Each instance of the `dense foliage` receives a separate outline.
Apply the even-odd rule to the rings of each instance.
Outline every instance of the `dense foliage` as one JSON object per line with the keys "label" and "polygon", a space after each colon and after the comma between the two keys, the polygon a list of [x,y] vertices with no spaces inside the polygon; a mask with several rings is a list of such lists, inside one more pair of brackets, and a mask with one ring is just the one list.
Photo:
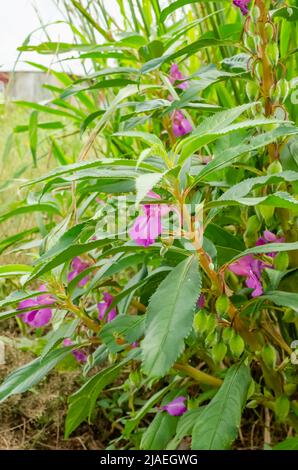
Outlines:
{"label": "dense foliage", "polygon": [[[34,181],[28,181],[20,188],[25,198],[0,215],[0,221],[15,220],[15,235],[0,241],[1,252],[25,253],[33,263],[0,266],[0,275],[8,279],[7,296],[1,300],[1,320],[15,317],[18,326],[29,339],[38,358],[9,375],[0,387],[0,400],[29,390],[57,365],[82,368],[82,387],[70,397],[65,429],[66,438],[84,421],[96,422],[97,412],[103,407],[118,430],[110,448],[176,449],[183,439],[192,449],[229,449],[237,438],[242,416],[250,434],[255,422],[263,423],[264,437],[256,442],[256,447],[271,444],[281,448],[298,448],[298,398],[297,381],[298,299],[297,286],[298,236],[297,223],[298,147],[296,119],[297,101],[297,27],[298,9],[293,2],[261,0],[235,1],[179,0],[160,5],[158,0],[118,0],[119,17],[109,14],[102,1],[83,3],[75,0],[58,2],[75,37],[72,44],[49,41],[35,46],[29,37],[19,51],[36,51],[41,54],[55,54],[63,66],[70,57],[81,62],[86,72],[83,77],[50,70],[57,80],[57,86],[48,86],[54,97],[49,103],[18,103],[32,110],[28,125],[19,125],[15,132],[28,132],[34,166],[50,156],[53,169]],[[35,225],[24,233],[17,230],[19,217],[35,214]],[[67,153],[67,141],[80,134],[81,147],[77,155]],[[49,146],[46,154],[39,152],[41,141]]]}

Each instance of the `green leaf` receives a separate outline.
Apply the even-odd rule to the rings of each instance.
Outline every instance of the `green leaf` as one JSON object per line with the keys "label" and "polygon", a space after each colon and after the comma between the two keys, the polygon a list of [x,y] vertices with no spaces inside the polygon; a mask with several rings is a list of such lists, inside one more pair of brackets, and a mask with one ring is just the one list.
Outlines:
{"label": "green leaf", "polygon": [[35,167],[37,163],[36,151],[37,149],[38,135],[38,113],[37,111],[33,111],[30,116],[29,123],[29,136],[30,148],[34,164]]}
{"label": "green leaf", "polygon": [[147,450],[164,450],[167,444],[174,435],[178,419],[178,417],[172,416],[170,414],[162,412],[158,412],[155,417],[148,427],[143,435],[141,440],[140,449]]}
{"label": "green leaf", "polygon": [[192,430],[196,423],[198,418],[204,409],[205,407],[204,406],[189,410],[181,416],[178,422],[175,436],[169,443],[166,448],[168,450],[175,450],[178,446],[184,437],[192,434]]}
{"label": "green leaf", "polygon": [[265,299],[267,299],[279,306],[286,307],[290,308],[298,312],[298,293],[290,292],[279,291],[269,292],[267,290],[263,296],[259,298],[260,300]]}
{"label": "green leaf", "polygon": [[145,415],[150,412],[152,408],[156,403],[160,401],[163,396],[173,387],[173,383],[170,383],[168,386],[163,388],[159,390],[152,396],[147,400],[146,401],[142,408],[139,409],[139,410],[132,419],[128,420],[125,424],[125,428],[123,433],[124,437],[128,438],[131,433],[138,425]]}
{"label": "green leaf", "polygon": [[119,315],[111,322],[105,324],[101,331],[100,336],[105,344],[106,344],[111,353],[115,353],[126,347],[122,345],[118,345],[115,339],[119,337],[124,340],[126,344],[131,344],[140,339],[141,336],[143,336],[145,328],[145,316],[127,315]]}
{"label": "green leaf", "polygon": [[279,443],[272,448],[272,450],[298,450],[298,437],[290,437]]}
{"label": "green leaf", "polygon": [[65,438],[68,438],[71,433],[87,418],[90,418],[96,404],[97,399],[102,390],[116,379],[124,365],[125,365],[131,360],[137,357],[139,351],[135,350],[120,362],[100,371],[86,382],[79,390],[69,397],[69,407],[66,419],[65,428]]}
{"label": "green leaf", "polygon": [[199,416],[192,433],[192,450],[225,450],[230,448],[237,435],[240,424],[242,408],[244,404],[251,379],[248,366],[242,362],[231,367],[228,371],[223,384],[220,389],[204,410]]}
{"label": "green leaf", "polygon": [[[178,1],[171,2],[171,4],[162,10],[159,18],[160,22],[164,22],[169,15],[178,9],[184,7],[182,6],[188,5],[194,3],[207,3],[212,1],[214,0],[176,0]],[[222,0],[222,2],[226,1],[228,0]]]}
{"label": "green leaf", "polygon": [[13,277],[30,273],[32,271],[32,267],[27,265],[15,264],[11,264],[9,265],[4,265],[0,266],[0,278],[4,278]]}
{"label": "green leaf", "polygon": [[292,126],[283,126],[283,125],[275,129],[253,137],[247,137],[241,144],[231,147],[224,152],[221,152],[214,155],[214,159],[203,168],[195,179],[191,186],[195,186],[199,182],[214,172],[229,165],[229,163],[237,159],[244,154],[266,146],[280,138],[289,135],[298,133],[298,129]]}
{"label": "green leaf", "polygon": [[9,212],[0,215],[0,223],[1,223],[8,219],[12,218],[16,216],[34,212],[46,212],[50,214],[60,214],[60,212],[58,208],[53,204],[47,203],[41,203],[39,204],[35,204],[29,205],[22,207],[20,207]]}
{"label": "green leaf", "polygon": [[148,174],[140,175],[136,180],[136,189],[137,193],[136,198],[136,205],[137,205],[145,198],[149,191],[151,191],[154,186],[159,183],[160,180],[162,179],[163,175],[162,173],[151,173],[153,174]]}
{"label": "green leaf", "polygon": [[162,142],[156,135],[145,132],[137,131],[122,131],[124,132],[119,132],[112,134],[115,136],[129,137],[136,138],[134,137],[139,138],[143,140],[147,143],[153,145],[158,145],[163,146]]}
{"label": "green leaf", "polygon": [[280,252],[298,250],[298,242],[293,242],[291,243],[272,243],[260,246],[256,246],[248,249],[244,251],[230,260],[229,264],[244,256],[251,254],[263,254],[274,252]]}
{"label": "green leaf", "polygon": [[53,350],[42,358],[38,358],[16,370],[11,373],[0,386],[0,402],[6,400],[9,396],[27,391],[43,379],[48,373],[52,369],[62,360],[68,355],[72,348],[71,346]]}
{"label": "green leaf", "polygon": [[182,352],[184,348],[184,340],[190,331],[192,326],[194,309],[200,293],[201,285],[201,279],[198,267],[198,260],[196,256],[191,256],[183,261],[171,271],[169,275],[165,278],[151,298],[147,309],[146,332],[145,337],[142,343],[143,363],[143,371],[151,377],[159,377],[165,375],[178,357]]}
{"label": "green leaf", "polygon": [[288,21],[295,21],[295,23],[298,19],[298,8],[294,6],[290,5],[275,10],[269,13],[273,14],[272,15],[272,18],[282,18],[287,20]]}
{"label": "green leaf", "polygon": [[112,36],[110,32],[111,31],[106,31],[100,26],[83,6],[80,1],[75,0],[71,0],[72,4],[91,25],[94,28],[108,41],[109,41],[113,40]]}

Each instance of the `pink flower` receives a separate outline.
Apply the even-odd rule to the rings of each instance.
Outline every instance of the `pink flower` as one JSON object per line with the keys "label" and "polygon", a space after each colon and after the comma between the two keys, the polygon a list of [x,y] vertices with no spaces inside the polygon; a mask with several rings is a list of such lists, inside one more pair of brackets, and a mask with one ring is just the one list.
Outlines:
{"label": "pink flower", "polygon": [[[170,206],[166,205],[156,204],[145,204],[143,207],[144,215],[141,215],[136,218],[133,227],[129,231],[130,236],[138,245],[146,247],[154,243],[155,243],[156,239],[161,235],[162,231],[162,216],[166,215],[170,210]],[[157,199],[160,199],[160,196],[155,193],[151,191],[146,194],[150,197]]]}
{"label": "pink flower", "polygon": [[[83,350],[77,349],[75,349],[71,351],[72,354],[79,363],[83,363],[87,361],[87,355]],[[66,346],[64,347],[73,345],[73,341],[71,339],[67,338],[65,340],[64,338],[63,345]]]}
{"label": "pink flower", "polygon": [[[90,266],[88,263],[82,261],[79,257],[75,257],[72,262],[71,266],[73,270],[68,274],[68,282],[70,282],[79,274]],[[88,282],[90,278],[89,276],[85,276],[84,278],[79,281],[78,286],[82,287]]]}
{"label": "pink flower", "polygon": [[[114,299],[112,295],[107,292],[103,292],[103,298],[104,298],[103,302],[98,303],[97,307],[98,307],[99,314],[98,316],[99,320],[103,320],[105,317],[107,311],[111,305]],[[109,312],[107,316],[107,323],[111,322],[116,316],[117,312],[115,308],[114,308],[109,311]]]}
{"label": "pink flower", "polygon": [[[259,237],[259,238],[256,243],[256,246],[260,246],[264,245],[268,243],[281,243],[285,241],[285,238],[283,237],[278,238],[276,235],[268,230],[265,230],[263,233],[263,237]],[[273,258],[276,256],[276,252],[270,252],[272,253],[267,253],[267,255]]]}
{"label": "pink flower", "polygon": [[241,10],[242,15],[244,15],[244,16],[248,14],[248,6],[251,0],[233,0],[233,4]]}
{"label": "pink flower", "polygon": [[177,64],[172,64],[170,71],[170,77],[169,77],[171,84],[175,84],[176,81],[182,81],[182,82],[177,85],[177,87],[183,90],[187,89],[189,85],[188,85],[187,81],[183,81],[186,77],[184,77]]}
{"label": "pink flower", "polygon": [[246,276],[246,283],[247,287],[253,289],[252,297],[256,297],[262,295],[263,291],[263,288],[260,280],[262,272],[265,267],[272,267],[257,259],[250,255],[246,255],[233,263],[229,266],[229,270],[240,276]]}
{"label": "pink flower", "polygon": [[186,399],[187,398],[183,396],[179,396],[166,405],[160,407],[161,410],[166,411],[171,415],[174,416],[180,416],[186,412],[187,408],[185,404]]}
{"label": "pink flower", "polygon": [[[246,283],[247,287],[253,289],[252,297],[256,297],[262,295],[263,289],[260,279],[261,279],[262,271],[266,268],[272,268],[271,264],[264,263],[264,262],[255,258],[251,255],[246,255],[228,266],[231,271],[240,276],[246,276]],[[260,246],[264,245],[268,243],[276,243],[285,241],[283,237],[278,238],[275,234],[267,230],[265,230],[262,237],[259,238],[256,243],[256,246]],[[272,252],[267,254],[269,256],[273,258],[275,257],[276,253]]]}
{"label": "pink flower", "polygon": [[[54,298],[49,294],[43,294],[35,298],[24,300],[20,302],[17,309],[20,310],[27,308],[33,308],[30,311],[19,314],[19,317],[22,318],[23,322],[35,328],[42,327],[49,323],[52,317],[52,312],[51,308],[40,308],[40,306],[45,305],[50,305],[55,302]],[[47,290],[45,285],[41,285],[38,289],[42,292]]]}
{"label": "pink flower", "polygon": [[184,135],[189,133],[193,130],[192,127],[191,123],[186,119],[182,111],[178,110],[177,110],[172,114],[173,132],[174,134],[177,138]]}

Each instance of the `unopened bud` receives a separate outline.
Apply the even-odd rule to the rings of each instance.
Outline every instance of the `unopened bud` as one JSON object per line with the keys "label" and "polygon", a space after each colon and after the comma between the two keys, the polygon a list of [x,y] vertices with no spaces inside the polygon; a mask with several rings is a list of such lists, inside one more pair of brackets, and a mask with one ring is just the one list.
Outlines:
{"label": "unopened bud", "polygon": [[286,100],[289,94],[290,89],[289,84],[289,83],[285,78],[281,78],[277,83],[276,87],[278,88],[282,103],[284,103]]}
{"label": "unopened bud", "polygon": [[260,213],[265,221],[267,226],[271,224],[274,214],[275,208],[272,206],[259,205],[258,207],[260,212]]}
{"label": "unopened bud", "polygon": [[281,252],[277,254],[274,259],[274,266],[276,270],[281,271],[286,271],[287,267],[288,269],[289,261],[289,256],[287,252]]}
{"label": "unopened bud", "polygon": [[274,27],[272,23],[267,22],[265,25],[266,39],[267,37],[268,42],[272,41],[273,37],[274,37],[275,31]]}
{"label": "unopened bud", "polygon": [[207,318],[208,318],[204,310],[201,310],[195,315],[194,320],[194,327],[195,331],[199,333],[203,333],[207,328]]}
{"label": "unopened bud", "polygon": [[229,298],[225,295],[221,295],[221,296],[217,298],[215,305],[216,311],[218,315],[222,316],[226,314],[229,308],[229,303],[230,305]]}
{"label": "unopened bud", "polygon": [[221,361],[225,358],[227,351],[227,346],[222,342],[218,342],[220,343],[215,344],[212,349],[212,356],[215,362],[218,363],[223,362]]}
{"label": "unopened bud", "polygon": [[231,339],[234,335],[234,329],[230,327],[227,327],[223,329],[222,336],[223,341],[228,345]]}
{"label": "unopened bud", "polygon": [[281,163],[277,160],[275,160],[268,166],[267,171],[267,175],[269,175],[278,174],[283,171]]}
{"label": "unopened bud", "polygon": [[266,366],[271,369],[274,369],[276,365],[276,351],[274,347],[270,344],[265,344],[262,349],[261,354],[261,356]]}
{"label": "unopened bud", "polygon": [[229,343],[229,346],[232,354],[236,357],[240,357],[244,350],[245,345],[243,340],[241,336],[239,334],[235,334],[231,339]]}
{"label": "unopened bud", "polygon": [[249,100],[249,101],[253,102],[257,100],[259,96],[260,90],[259,85],[253,81],[252,82],[251,80],[246,83],[246,93]]}
{"label": "unopened bud", "polygon": [[272,43],[268,43],[266,46],[265,52],[272,65],[276,66],[278,64],[279,58],[279,50],[278,45],[274,42],[270,42]]}

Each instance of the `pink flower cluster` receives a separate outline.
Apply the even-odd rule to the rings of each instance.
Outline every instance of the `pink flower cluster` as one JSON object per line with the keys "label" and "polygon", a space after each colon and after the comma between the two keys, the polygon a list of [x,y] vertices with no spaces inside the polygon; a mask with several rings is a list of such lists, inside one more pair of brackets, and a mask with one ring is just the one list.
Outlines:
{"label": "pink flower cluster", "polygon": [[[188,119],[186,119],[182,111],[176,109],[172,114],[173,132],[175,137],[179,137],[189,133],[192,131],[192,126]],[[177,87],[183,90],[187,89],[189,85],[188,85],[187,81],[183,81],[185,78],[179,68],[177,64],[172,64],[170,71],[170,81],[173,85],[179,80]],[[172,97],[169,98],[173,99]]]}
{"label": "pink flower cluster", "polygon": [[[155,243],[156,239],[161,235],[162,231],[162,216],[167,215],[170,210],[170,206],[163,204],[144,204],[143,207],[144,214],[137,217],[132,228],[128,231],[130,236],[136,243],[138,245],[146,247],[154,243]],[[154,199],[160,199],[160,196],[152,191],[148,191],[148,196]]]}
{"label": "pink flower cluster", "polygon": [[[264,262],[260,260],[255,258],[251,255],[247,255],[230,264],[229,269],[234,273],[240,276],[246,277],[246,286],[254,290],[252,292],[252,297],[257,297],[263,294],[263,287],[261,282],[261,278],[262,272],[265,268],[272,268],[272,263],[270,264]],[[259,238],[256,243],[257,246],[261,246],[270,243],[276,243],[283,242],[284,238],[279,238],[273,233],[267,230],[265,230],[262,237]],[[275,258],[276,253],[268,253],[267,255],[272,258]]]}
{"label": "pink flower cluster", "polygon": [[248,13],[248,6],[251,0],[233,0],[233,4],[241,10],[242,15],[246,16]]}
{"label": "pink flower cluster", "polygon": [[[54,296],[46,293],[36,297],[36,298],[27,299],[20,302],[17,308],[19,310],[30,308],[33,308],[30,311],[22,313],[18,315],[23,321],[25,323],[34,328],[42,327],[46,325],[51,321],[52,315],[52,310],[49,306],[55,302]],[[48,291],[45,285],[40,285],[39,290],[42,292]],[[47,305],[48,307],[42,307]]]}

